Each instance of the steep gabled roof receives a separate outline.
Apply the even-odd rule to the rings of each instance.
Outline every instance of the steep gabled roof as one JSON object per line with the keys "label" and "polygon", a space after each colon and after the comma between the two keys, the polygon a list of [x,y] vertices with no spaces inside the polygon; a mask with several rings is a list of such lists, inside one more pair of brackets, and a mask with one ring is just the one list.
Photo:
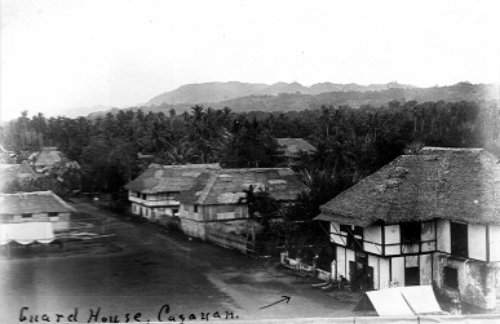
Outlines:
{"label": "steep gabled roof", "polygon": [[276,138],[279,148],[283,155],[288,156],[294,156],[302,152],[310,154],[315,152],[316,148],[308,142],[302,138]]}
{"label": "steep gabled roof", "polygon": [[19,170],[21,165],[19,164],[0,164],[0,189],[2,189],[10,183],[16,180],[17,178],[17,174]]}
{"label": "steep gabled roof", "polygon": [[248,169],[222,169],[215,172],[206,172],[200,175],[196,180],[191,189],[187,190],[178,197],[178,200],[183,203],[190,204],[211,205],[216,204],[234,204],[239,202],[241,198],[245,197],[245,190],[249,190],[250,184],[256,190],[262,189],[267,191],[274,199],[281,201],[291,201],[296,200],[298,196],[302,191],[306,190],[306,186],[301,182],[297,174],[288,168],[250,168]]}
{"label": "steep gabled roof", "polygon": [[402,155],[373,174],[365,178],[349,189],[343,192],[320,208],[322,213],[315,219],[336,221],[347,224],[365,226],[380,220],[390,223],[430,220],[436,218],[483,224],[500,224],[500,169],[499,158],[483,149],[449,148],[425,147],[417,155]]}
{"label": "steep gabled roof", "polygon": [[24,161],[23,161],[19,167],[17,174],[18,177],[29,177],[33,179],[39,177],[33,169],[26,160]]}
{"label": "steep gabled roof", "polygon": [[216,163],[217,164],[199,164],[177,165],[161,165],[153,164],[138,177],[127,184],[125,188],[129,190],[145,193],[176,192],[184,191],[190,188],[193,184],[196,178],[205,171],[220,169],[220,165]]}
{"label": "steep gabled roof", "polygon": [[39,191],[35,192],[28,192],[12,194],[0,194],[0,214],[9,214],[36,213],[61,212],[73,212],[74,208],[69,205],[51,191]]}
{"label": "steep gabled roof", "polygon": [[0,164],[0,191],[4,190],[6,186],[7,186],[14,181],[18,180],[35,179],[39,177],[34,171],[27,161],[24,161],[20,164]]}

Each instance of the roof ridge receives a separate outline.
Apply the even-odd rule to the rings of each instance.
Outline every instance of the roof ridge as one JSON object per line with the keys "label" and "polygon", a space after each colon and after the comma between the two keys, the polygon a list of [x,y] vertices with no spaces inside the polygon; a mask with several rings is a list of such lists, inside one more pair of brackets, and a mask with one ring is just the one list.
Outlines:
{"label": "roof ridge", "polygon": [[290,170],[294,171],[291,168],[287,167],[271,167],[267,168],[233,168],[221,169],[217,171],[222,173],[227,172],[232,172],[259,171],[269,171],[286,170]]}
{"label": "roof ridge", "polygon": [[173,169],[187,169],[191,168],[200,169],[205,168],[209,169],[213,167],[214,168],[220,169],[221,168],[219,163],[211,163],[191,164],[180,164],[176,165],[168,164],[161,164],[151,163],[148,168],[152,168]]}
{"label": "roof ridge", "polygon": [[26,192],[8,193],[0,193],[0,195],[4,195],[5,196],[10,195],[8,196],[25,195],[47,195],[54,194],[53,192],[49,190],[44,190],[46,191],[36,191]]}
{"label": "roof ridge", "polygon": [[198,204],[203,204],[208,196],[211,190],[218,178],[219,174],[219,172],[213,172],[207,182],[203,189],[197,201]]}

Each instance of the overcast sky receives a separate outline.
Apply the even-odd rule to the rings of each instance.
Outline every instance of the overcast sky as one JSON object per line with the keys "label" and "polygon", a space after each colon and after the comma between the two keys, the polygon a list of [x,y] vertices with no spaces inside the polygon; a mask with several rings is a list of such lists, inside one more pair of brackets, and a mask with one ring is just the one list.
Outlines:
{"label": "overcast sky", "polygon": [[124,107],[142,103],[154,96],[184,84],[214,81],[236,81],[269,83],[297,81],[305,85],[327,81],[338,83],[383,83],[394,81],[422,86],[444,85],[466,80],[476,83],[492,83],[500,80],[500,1],[401,1],[331,1],[213,0],[185,1],[72,0],[52,1],[1,0],[0,86],[1,120],[13,119],[25,108],[32,114],[38,111],[51,115],[68,108],[100,105]]}

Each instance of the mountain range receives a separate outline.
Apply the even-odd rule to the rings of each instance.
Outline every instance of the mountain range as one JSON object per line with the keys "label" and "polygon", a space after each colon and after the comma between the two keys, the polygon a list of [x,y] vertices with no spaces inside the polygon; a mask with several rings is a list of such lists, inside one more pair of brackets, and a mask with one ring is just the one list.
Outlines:
{"label": "mountain range", "polygon": [[[184,85],[172,91],[166,92],[156,96],[143,105],[123,109],[137,110],[141,109],[145,112],[163,112],[167,114],[172,108],[178,113],[189,111],[192,106],[199,104],[216,109],[228,107],[235,112],[257,111],[276,112],[294,111],[309,109],[318,109],[322,106],[331,106],[348,105],[354,108],[358,108],[363,105],[382,106],[391,101],[409,101],[414,100],[418,102],[445,100],[453,102],[460,101],[499,100],[500,85],[484,84],[474,84],[463,82],[448,86],[420,88],[414,86],[395,83],[369,85],[321,83],[306,87],[298,83],[276,83],[271,85],[236,82],[210,82],[212,83],[190,84]],[[75,112],[68,110],[66,116],[74,118],[76,113],[88,112],[88,118],[96,118],[110,112],[116,114],[120,109],[104,107],[97,109],[98,107],[82,108]]]}
{"label": "mountain range", "polygon": [[385,90],[395,88],[415,88],[412,86],[395,83],[381,84],[375,84],[364,86],[352,83],[350,84],[318,83],[308,87],[304,86],[297,82],[289,83],[280,82],[270,85],[255,83],[245,83],[233,81],[231,82],[216,82],[184,85],[172,91],[163,93],[153,98],[146,103],[145,106],[157,106],[163,104],[173,105],[191,103],[189,104],[219,102],[241,97],[254,96],[274,96],[285,93],[292,94],[316,95],[321,93],[332,92],[343,92],[356,91],[360,92]]}

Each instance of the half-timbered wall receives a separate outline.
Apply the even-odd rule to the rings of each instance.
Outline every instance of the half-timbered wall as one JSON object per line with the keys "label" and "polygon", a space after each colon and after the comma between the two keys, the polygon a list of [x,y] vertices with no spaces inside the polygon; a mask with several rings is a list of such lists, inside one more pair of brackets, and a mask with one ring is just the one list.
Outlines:
{"label": "half-timbered wall", "polygon": [[[417,223],[416,226],[419,226],[420,238],[414,242],[407,242],[402,239],[402,232],[399,224],[391,225],[375,225],[364,227],[361,235],[354,235],[355,239],[362,240],[363,251],[372,254],[378,255],[393,256],[424,253],[436,251],[436,225],[434,221]],[[330,233],[331,241],[337,245],[348,246],[348,233],[342,228],[347,228],[335,222],[331,222],[330,229]],[[352,231],[355,227],[350,227]]]}

